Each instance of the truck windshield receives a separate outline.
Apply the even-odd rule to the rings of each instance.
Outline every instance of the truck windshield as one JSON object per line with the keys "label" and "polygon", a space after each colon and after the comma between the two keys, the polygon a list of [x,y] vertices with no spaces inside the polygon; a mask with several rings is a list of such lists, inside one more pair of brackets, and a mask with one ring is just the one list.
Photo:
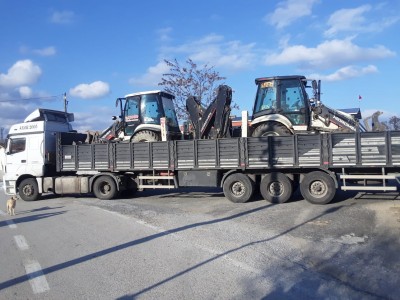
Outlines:
{"label": "truck windshield", "polygon": [[178,127],[178,123],[176,114],[172,100],[168,98],[162,97],[162,100],[166,118],[167,118],[168,125],[174,127]]}

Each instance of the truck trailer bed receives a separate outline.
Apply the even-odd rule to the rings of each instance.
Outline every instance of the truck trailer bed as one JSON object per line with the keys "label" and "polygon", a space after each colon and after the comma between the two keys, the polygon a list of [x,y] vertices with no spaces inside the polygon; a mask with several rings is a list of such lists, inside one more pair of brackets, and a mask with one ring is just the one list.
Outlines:
{"label": "truck trailer bed", "polygon": [[288,169],[307,169],[320,168],[334,170],[339,170],[345,168],[385,168],[398,172],[400,164],[400,131],[387,131],[385,132],[369,132],[318,134],[310,134],[287,136],[277,136],[221,139],[209,140],[180,140],[161,142],[139,143],[124,143],[84,144],[85,135],[74,133],[59,133],[57,137],[57,172],[80,171],[138,172],[160,170],[158,171],[193,170],[225,170],[239,169],[243,170]]}

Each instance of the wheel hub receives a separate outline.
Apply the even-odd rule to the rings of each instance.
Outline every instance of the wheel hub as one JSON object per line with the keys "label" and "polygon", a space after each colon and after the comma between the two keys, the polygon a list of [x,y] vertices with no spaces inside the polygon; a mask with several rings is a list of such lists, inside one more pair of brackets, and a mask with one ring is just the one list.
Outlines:
{"label": "wheel hub", "polygon": [[23,188],[23,193],[28,196],[32,195],[33,194],[33,190],[32,186],[28,185],[25,185]]}
{"label": "wheel hub", "polygon": [[245,193],[246,189],[243,183],[239,182],[235,182],[232,186],[232,194],[236,196],[237,197],[241,196]]}
{"label": "wheel hub", "polygon": [[315,196],[321,197],[325,195],[327,193],[327,189],[325,184],[323,182],[319,181],[314,181],[310,186],[310,192]]}
{"label": "wheel hub", "polygon": [[275,196],[279,196],[283,193],[284,189],[283,184],[279,182],[272,182],[269,186],[268,190],[271,195]]}

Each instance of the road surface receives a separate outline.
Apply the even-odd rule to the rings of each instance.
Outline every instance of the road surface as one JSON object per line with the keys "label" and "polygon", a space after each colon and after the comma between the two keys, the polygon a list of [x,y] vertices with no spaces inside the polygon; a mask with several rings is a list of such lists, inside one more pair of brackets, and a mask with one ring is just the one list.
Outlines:
{"label": "road surface", "polygon": [[219,189],[182,190],[172,192],[152,191],[143,192],[139,198],[104,201],[85,196],[62,197],[46,196],[43,200],[32,202],[17,201],[16,216],[6,216],[6,196],[0,190],[0,299],[283,299],[397,299],[400,292],[400,239],[400,205],[397,194],[339,194],[335,203],[323,206],[309,204],[296,194],[292,202],[275,206],[261,200],[243,204],[234,204],[225,199]]}

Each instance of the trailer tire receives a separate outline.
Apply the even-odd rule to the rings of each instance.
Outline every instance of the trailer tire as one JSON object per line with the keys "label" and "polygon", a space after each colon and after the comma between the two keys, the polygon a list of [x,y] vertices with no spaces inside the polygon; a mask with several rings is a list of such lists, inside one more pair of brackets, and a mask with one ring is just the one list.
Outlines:
{"label": "trailer tire", "polygon": [[102,176],[98,177],[95,181],[93,185],[93,192],[95,196],[99,199],[104,200],[110,200],[116,197],[118,193],[116,184],[114,179],[108,176]]}
{"label": "trailer tire", "polygon": [[292,134],[290,130],[287,127],[280,123],[276,122],[266,122],[256,127],[252,135],[254,137],[278,136],[283,136]]}
{"label": "trailer tire", "polygon": [[38,184],[35,178],[27,178],[23,180],[22,180],[18,187],[18,192],[20,197],[25,201],[34,201],[38,199],[42,195],[39,193]]}
{"label": "trailer tire", "polygon": [[291,197],[293,193],[293,186],[292,182],[286,175],[282,173],[276,172],[277,173],[272,173],[265,175],[261,181],[260,186],[260,192],[264,199],[271,203],[284,203],[288,201]]}
{"label": "trailer tire", "polygon": [[231,202],[238,203],[244,203],[251,199],[253,195],[254,191],[254,183],[247,175],[240,173],[233,173],[226,178],[223,184],[223,190],[225,197],[229,199]]}
{"label": "trailer tire", "polygon": [[332,201],[335,195],[336,191],[335,183],[331,176],[324,172],[320,171],[315,171],[305,175],[304,179],[300,182],[300,190],[303,197],[309,202],[313,204],[327,204]]}
{"label": "trailer tire", "polygon": [[148,142],[161,141],[160,134],[159,134],[155,132],[146,130],[142,130],[144,131],[137,132],[134,136],[133,135],[132,142]]}

